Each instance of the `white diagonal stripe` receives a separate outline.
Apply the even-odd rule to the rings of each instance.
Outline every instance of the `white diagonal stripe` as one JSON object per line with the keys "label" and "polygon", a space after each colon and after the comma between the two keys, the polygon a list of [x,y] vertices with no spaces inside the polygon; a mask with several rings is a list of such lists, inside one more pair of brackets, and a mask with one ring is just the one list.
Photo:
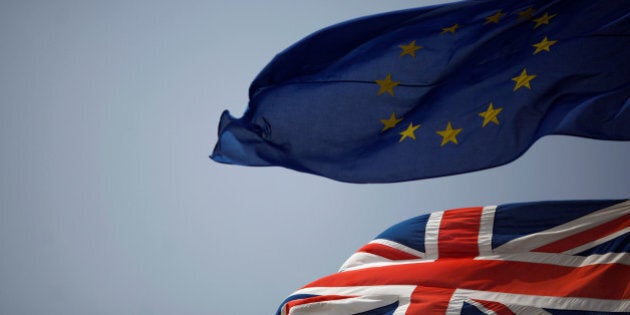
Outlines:
{"label": "white diagonal stripe", "polygon": [[592,228],[603,223],[610,221],[630,213],[630,200],[602,209],[569,222],[544,231],[524,236],[510,241],[494,249],[494,253],[498,254],[502,253],[523,252],[527,252],[562,239],[575,234]]}

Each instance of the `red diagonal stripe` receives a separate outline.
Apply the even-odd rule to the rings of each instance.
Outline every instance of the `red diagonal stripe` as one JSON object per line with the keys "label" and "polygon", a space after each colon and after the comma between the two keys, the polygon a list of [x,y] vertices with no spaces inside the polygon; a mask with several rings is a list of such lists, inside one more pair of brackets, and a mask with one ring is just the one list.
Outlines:
{"label": "red diagonal stripe", "polygon": [[372,254],[380,256],[390,260],[405,260],[416,259],[421,258],[417,256],[397,249],[389,246],[376,243],[370,243],[360,248],[358,251]]}
{"label": "red diagonal stripe", "polygon": [[498,315],[515,315],[515,313],[511,311],[508,307],[501,303],[490,301],[472,299],[475,301],[479,303],[489,310],[493,311]]}
{"label": "red diagonal stripe", "polygon": [[475,257],[479,255],[478,246],[478,237],[481,218],[482,207],[476,207],[445,211],[441,222],[438,242],[439,258],[470,257]]}
{"label": "red diagonal stripe", "polygon": [[577,247],[614,233],[630,226],[630,214],[629,214],[598,226],[570,236],[568,237],[535,249],[533,251],[537,252],[556,253],[560,253]]}

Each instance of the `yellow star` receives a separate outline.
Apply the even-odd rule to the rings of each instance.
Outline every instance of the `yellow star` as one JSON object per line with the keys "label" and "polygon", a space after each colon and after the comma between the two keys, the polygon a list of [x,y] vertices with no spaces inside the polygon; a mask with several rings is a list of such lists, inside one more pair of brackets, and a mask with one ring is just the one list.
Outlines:
{"label": "yellow star", "polygon": [[454,25],[449,27],[443,28],[441,34],[450,33],[454,34],[459,27],[460,27],[459,24],[454,24]]}
{"label": "yellow star", "polygon": [[485,112],[479,113],[479,116],[483,117],[484,119],[482,126],[483,127],[485,127],[488,123],[492,122],[496,124],[497,125],[499,125],[499,122],[497,116],[502,110],[504,108],[496,108],[496,110],[493,106],[493,105],[492,101]]}
{"label": "yellow star", "polygon": [[452,143],[458,144],[458,141],[456,137],[463,129],[464,128],[454,129],[452,127],[451,122],[448,122],[447,126],[445,130],[437,131],[438,134],[443,137],[441,144],[441,146],[443,146],[449,142],[454,142]]}
{"label": "yellow star", "polygon": [[550,47],[556,43],[557,43],[557,40],[555,40],[549,41],[547,37],[545,36],[543,40],[540,42],[533,45],[532,46],[536,48],[535,52],[533,53],[534,55],[544,50],[550,52]]}
{"label": "yellow star", "polygon": [[523,70],[519,76],[512,78],[512,80],[516,82],[516,84],[513,91],[515,91],[524,86],[528,88],[529,90],[530,88],[531,90],[530,81],[534,79],[537,75],[528,75],[525,68]]}
{"label": "yellow star", "polygon": [[410,55],[415,58],[415,52],[418,50],[424,48],[421,46],[416,46],[416,42],[415,40],[410,43],[411,44],[405,45],[399,45],[399,46],[402,50],[400,57],[402,57],[406,55]]}
{"label": "yellow star", "polygon": [[380,95],[386,92],[387,92],[391,95],[394,96],[393,88],[401,83],[393,80],[392,82],[391,75],[392,74],[388,74],[386,78],[382,80],[375,80],[376,82],[379,86],[380,87],[378,92],[377,95]]}
{"label": "yellow star", "polygon": [[402,118],[396,118],[396,114],[394,113],[392,113],[389,119],[381,119],[380,121],[384,126],[381,132],[383,132],[387,130],[395,127],[398,123],[402,121]]}
{"label": "yellow star", "polygon": [[526,10],[518,12],[519,18],[520,21],[522,19],[527,20],[531,20],[532,18],[532,16],[535,11],[536,10],[532,7],[530,7]]}
{"label": "yellow star", "polygon": [[486,17],[486,20],[484,24],[495,23],[495,24],[500,22],[498,21],[505,15],[501,10],[495,13],[495,14],[488,17]]}
{"label": "yellow star", "polygon": [[414,140],[416,139],[415,134],[414,132],[421,126],[419,125],[414,126],[412,123],[410,123],[407,129],[402,132],[399,133],[401,136],[399,143],[401,142],[408,137]]}
{"label": "yellow star", "polygon": [[534,26],[534,30],[544,24],[549,24],[550,20],[558,14],[549,15],[548,12],[545,12],[545,13],[542,17],[532,20],[537,24]]}

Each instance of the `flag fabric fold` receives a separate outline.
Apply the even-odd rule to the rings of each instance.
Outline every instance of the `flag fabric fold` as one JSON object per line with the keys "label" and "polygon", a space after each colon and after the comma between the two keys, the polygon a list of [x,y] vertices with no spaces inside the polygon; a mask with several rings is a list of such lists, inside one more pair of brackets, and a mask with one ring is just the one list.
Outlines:
{"label": "flag fabric fold", "polygon": [[517,158],[542,136],[556,134],[612,140],[630,140],[630,0],[553,0],[517,1],[491,0],[487,1],[467,1],[382,14],[350,21],[324,29],[309,36],[277,55],[254,80],[249,91],[250,103],[242,118],[235,118],[225,111],[219,125],[219,139],[210,158],[221,163],[261,166],[282,166],[347,182],[393,182],[457,174],[502,165]]}
{"label": "flag fabric fold", "polygon": [[583,200],[579,201],[551,201],[464,208],[431,213],[407,220],[393,226],[362,247],[345,262],[339,272],[315,281],[301,288],[281,303],[276,315],[339,314],[368,314],[375,315],[398,314],[613,314],[630,313],[630,206],[630,200]]}

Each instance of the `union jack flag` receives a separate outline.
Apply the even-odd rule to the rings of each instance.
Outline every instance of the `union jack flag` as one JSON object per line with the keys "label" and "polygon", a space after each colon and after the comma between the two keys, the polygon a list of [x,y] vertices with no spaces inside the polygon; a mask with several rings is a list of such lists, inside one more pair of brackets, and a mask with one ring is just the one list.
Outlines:
{"label": "union jack flag", "polygon": [[419,216],[395,225],[361,248],[344,263],[339,272],[308,284],[287,298],[278,309],[277,315],[336,314],[382,315],[389,314],[591,314],[630,313],[630,201],[598,201],[551,201],[456,209]]}

